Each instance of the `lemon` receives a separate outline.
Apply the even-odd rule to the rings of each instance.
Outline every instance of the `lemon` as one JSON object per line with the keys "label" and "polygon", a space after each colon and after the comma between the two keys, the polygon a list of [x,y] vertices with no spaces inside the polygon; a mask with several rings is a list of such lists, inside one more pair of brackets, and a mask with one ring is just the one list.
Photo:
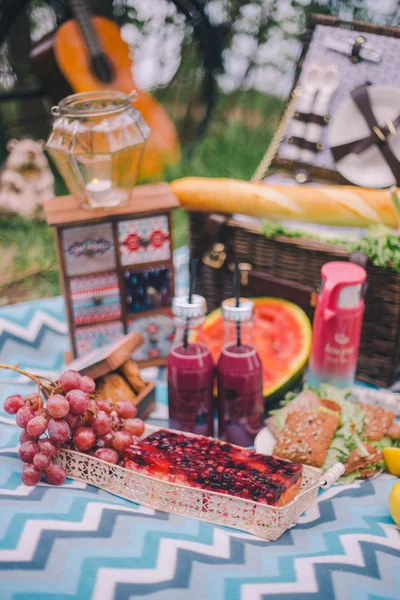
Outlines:
{"label": "lemon", "polygon": [[396,524],[400,526],[400,482],[396,482],[390,493],[389,498],[389,510],[392,518]]}
{"label": "lemon", "polygon": [[400,448],[395,448],[389,447],[383,449],[383,455],[386,466],[389,472],[397,476],[400,476]]}

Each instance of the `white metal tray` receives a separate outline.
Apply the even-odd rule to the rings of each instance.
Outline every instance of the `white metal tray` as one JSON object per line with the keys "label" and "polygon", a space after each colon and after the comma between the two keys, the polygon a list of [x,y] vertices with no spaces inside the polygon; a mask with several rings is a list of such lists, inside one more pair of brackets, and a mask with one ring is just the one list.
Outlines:
{"label": "white metal tray", "polygon": [[[278,539],[288,528],[293,527],[303,512],[309,508],[316,498],[320,487],[329,487],[343,474],[343,465],[336,465],[323,474],[320,469],[304,466],[302,485],[299,493],[291,502],[282,507],[276,507],[220,493],[167,482],[156,478],[131,471],[122,467],[108,463],[89,455],[71,450],[63,449],[57,455],[56,462],[65,468],[68,477],[93,485],[121,497],[154,509],[196,518],[216,524],[242,530],[271,541]],[[143,438],[161,428],[147,426]]]}

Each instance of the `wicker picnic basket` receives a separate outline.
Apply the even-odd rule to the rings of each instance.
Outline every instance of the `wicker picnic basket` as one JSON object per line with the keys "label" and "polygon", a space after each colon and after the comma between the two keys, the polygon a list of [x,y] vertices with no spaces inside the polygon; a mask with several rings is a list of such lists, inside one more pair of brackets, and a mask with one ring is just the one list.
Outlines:
{"label": "wicker picnic basket", "polygon": [[[285,298],[301,306],[311,318],[323,264],[333,260],[353,260],[366,268],[368,276],[368,288],[366,292],[366,304],[357,375],[360,380],[379,386],[388,387],[400,372],[399,340],[400,332],[400,273],[371,265],[366,256],[358,254],[351,255],[341,247],[306,239],[294,239],[282,236],[271,239],[263,235],[258,224],[248,220],[229,218],[222,215],[191,212],[190,217],[190,243],[192,256],[199,259],[198,291],[206,296],[210,310],[218,307],[223,299],[233,295],[231,265],[235,260],[242,264],[242,291],[247,296],[272,296]],[[305,173],[314,180],[339,184],[345,182],[334,167],[329,169],[286,160],[280,153],[282,144],[291,121],[295,113],[292,94],[271,144],[252,180],[261,180],[267,172],[300,174],[299,182]],[[305,43],[296,74],[293,91],[301,75],[301,69],[310,47],[315,49],[315,35],[321,39],[321,28],[326,28],[327,32],[346,30],[346,34],[363,35],[384,49],[386,38],[392,43],[399,44],[400,28],[382,27],[360,22],[346,23],[338,19],[319,15],[311,17],[305,39]],[[345,74],[346,79],[352,75],[349,69]]]}

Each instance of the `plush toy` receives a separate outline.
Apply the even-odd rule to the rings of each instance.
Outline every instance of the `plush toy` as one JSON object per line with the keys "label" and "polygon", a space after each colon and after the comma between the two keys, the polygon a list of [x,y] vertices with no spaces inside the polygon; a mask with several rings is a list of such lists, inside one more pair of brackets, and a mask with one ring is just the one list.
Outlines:
{"label": "plush toy", "polygon": [[44,146],[43,140],[35,141],[31,139],[10,139],[7,145],[7,149],[10,153],[5,163],[3,170],[0,175],[0,212],[14,212],[28,218],[42,217],[42,206],[44,201],[54,196],[54,178],[43,150]]}

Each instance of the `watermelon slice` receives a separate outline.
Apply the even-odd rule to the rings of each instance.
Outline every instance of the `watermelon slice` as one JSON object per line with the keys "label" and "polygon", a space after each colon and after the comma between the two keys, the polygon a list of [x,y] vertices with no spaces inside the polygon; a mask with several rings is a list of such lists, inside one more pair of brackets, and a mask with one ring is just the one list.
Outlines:
{"label": "watermelon slice", "polygon": [[[254,329],[253,333],[254,341],[263,365],[264,387],[264,396],[280,395],[299,377],[307,362],[310,351],[312,330],[309,319],[303,310],[293,303],[280,299],[267,297],[253,299],[255,306]],[[204,328],[205,337],[215,362],[218,360],[224,339],[223,321],[220,308],[207,316]]]}

